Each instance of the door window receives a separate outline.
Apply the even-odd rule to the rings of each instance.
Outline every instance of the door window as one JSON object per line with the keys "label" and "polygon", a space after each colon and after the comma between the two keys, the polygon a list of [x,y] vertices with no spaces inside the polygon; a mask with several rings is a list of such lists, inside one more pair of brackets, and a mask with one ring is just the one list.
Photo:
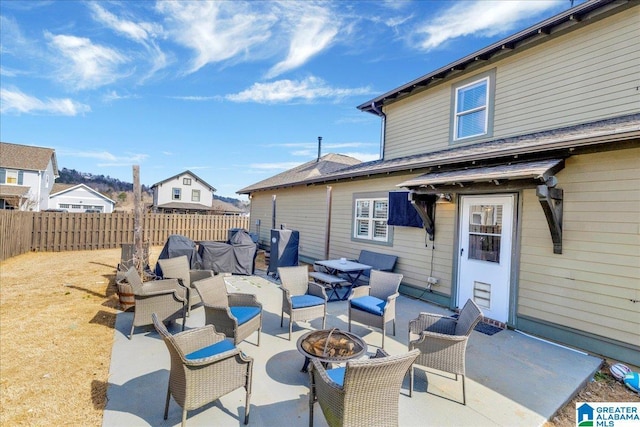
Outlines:
{"label": "door window", "polygon": [[502,205],[474,205],[470,207],[469,224],[469,242],[468,246],[469,250],[469,258],[472,259],[500,263],[500,248],[502,228]]}

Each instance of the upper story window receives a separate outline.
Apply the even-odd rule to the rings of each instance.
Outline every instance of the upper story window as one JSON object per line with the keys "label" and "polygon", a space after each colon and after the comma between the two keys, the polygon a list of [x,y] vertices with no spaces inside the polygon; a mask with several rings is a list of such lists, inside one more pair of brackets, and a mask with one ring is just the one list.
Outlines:
{"label": "upper story window", "polygon": [[354,226],[354,238],[383,242],[387,242],[389,237],[387,221],[388,217],[388,198],[355,198]]}
{"label": "upper story window", "polygon": [[192,181],[191,178],[183,178],[183,185],[191,185]]}
{"label": "upper story window", "polygon": [[172,199],[175,200],[180,200],[181,198],[181,189],[179,188],[172,188]]}
{"label": "upper story window", "polygon": [[18,184],[18,171],[16,170],[6,170],[4,183],[9,184]]}
{"label": "upper story window", "polygon": [[192,190],[191,200],[195,202],[199,202],[200,200],[200,190]]}
{"label": "upper story window", "polygon": [[452,119],[452,141],[457,141],[466,140],[479,137],[491,136],[493,132],[493,120],[495,85],[495,70],[480,75],[463,81],[453,86]]}

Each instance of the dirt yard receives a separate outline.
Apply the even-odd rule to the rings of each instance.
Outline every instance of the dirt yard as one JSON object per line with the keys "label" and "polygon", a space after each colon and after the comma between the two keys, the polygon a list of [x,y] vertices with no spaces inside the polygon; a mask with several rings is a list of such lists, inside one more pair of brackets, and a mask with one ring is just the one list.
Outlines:
{"label": "dirt yard", "polygon": [[[115,269],[120,257],[120,249],[49,253],[28,253],[2,262],[0,272],[0,425],[7,426],[25,425],[34,426],[67,425],[100,426],[105,405],[115,318],[119,310],[115,284]],[[638,396],[611,379],[605,366],[597,381],[591,383],[551,421],[545,427],[575,426],[575,401],[640,401]],[[150,262],[153,267],[162,247],[153,247],[150,251]],[[264,268],[263,261],[259,256],[257,268]]]}

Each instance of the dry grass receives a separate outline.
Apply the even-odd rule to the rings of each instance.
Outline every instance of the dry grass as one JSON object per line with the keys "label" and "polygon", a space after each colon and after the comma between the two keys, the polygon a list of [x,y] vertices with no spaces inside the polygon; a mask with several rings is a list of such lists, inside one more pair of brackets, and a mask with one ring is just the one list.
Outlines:
{"label": "dry grass", "polygon": [[118,302],[114,282],[115,268],[120,258],[120,249],[55,253],[28,253],[4,261],[0,270],[0,403],[1,408],[0,425],[101,425],[103,412],[106,402],[106,392]]}
{"label": "dry grass", "polygon": [[[118,303],[114,280],[115,269],[120,257],[120,249],[50,253],[28,253],[2,262],[0,272],[0,426],[35,425],[101,425],[106,399],[110,361]],[[640,398],[615,381],[607,381],[605,369],[603,381],[592,382],[546,426],[575,426],[575,401],[639,401]],[[150,262],[153,266],[162,247],[152,247],[150,251]],[[259,256],[257,268],[264,268],[264,259]]]}

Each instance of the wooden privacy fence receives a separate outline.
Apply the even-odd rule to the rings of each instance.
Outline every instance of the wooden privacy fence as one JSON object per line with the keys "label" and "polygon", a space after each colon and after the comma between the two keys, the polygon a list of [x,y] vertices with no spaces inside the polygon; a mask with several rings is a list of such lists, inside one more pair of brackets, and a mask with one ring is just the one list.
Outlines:
{"label": "wooden privacy fence", "polygon": [[[95,214],[89,213],[35,212],[0,211],[0,247],[2,260],[31,250],[40,251],[66,251],[117,248],[122,244],[134,243],[134,213]],[[237,228],[249,229],[249,217],[213,215],[164,214],[143,214],[141,223],[143,240],[151,245],[163,245],[171,234],[183,235],[195,241],[227,241],[228,229]]]}

